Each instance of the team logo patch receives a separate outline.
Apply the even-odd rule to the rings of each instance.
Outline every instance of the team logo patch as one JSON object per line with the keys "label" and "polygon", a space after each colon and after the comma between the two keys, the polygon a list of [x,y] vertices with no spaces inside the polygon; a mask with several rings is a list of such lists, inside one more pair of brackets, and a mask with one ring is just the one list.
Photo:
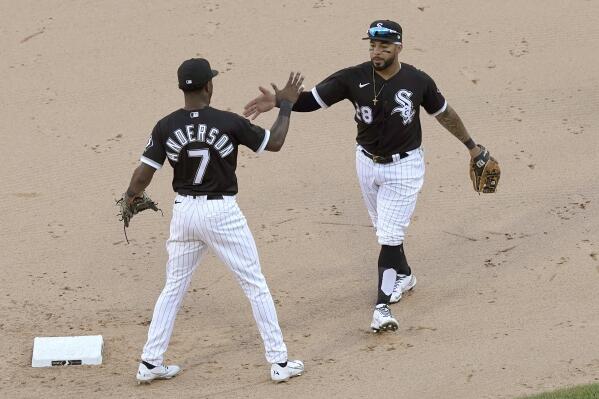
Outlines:
{"label": "team logo patch", "polygon": [[400,89],[396,94],[394,98],[398,106],[392,109],[391,115],[399,113],[402,118],[403,125],[409,125],[413,120],[416,113],[413,107],[413,103],[410,99],[413,93],[405,89]]}
{"label": "team logo patch", "polygon": [[152,136],[150,136],[147,143],[145,148],[146,150],[151,147],[153,146],[153,140]]}

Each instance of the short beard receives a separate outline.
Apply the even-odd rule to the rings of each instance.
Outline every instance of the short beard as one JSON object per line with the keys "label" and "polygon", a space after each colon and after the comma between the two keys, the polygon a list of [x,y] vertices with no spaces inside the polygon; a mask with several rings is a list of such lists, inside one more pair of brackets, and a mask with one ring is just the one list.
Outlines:
{"label": "short beard", "polygon": [[375,65],[374,61],[371,61],[372,64],[374,69],[378,71],[381,71],[386,69],[393,64],[394,60],[392,57],[391,59],[384,61],[383,65],[381,66],[379,66]]}

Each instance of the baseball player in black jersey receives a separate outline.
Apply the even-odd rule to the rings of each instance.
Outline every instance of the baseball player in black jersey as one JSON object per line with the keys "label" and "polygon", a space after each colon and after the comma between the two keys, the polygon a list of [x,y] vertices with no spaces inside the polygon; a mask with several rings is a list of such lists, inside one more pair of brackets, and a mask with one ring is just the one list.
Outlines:
{"label": "baseball player in black jersey", "polygon": [[291,109],[301,91],[303,78],[299,73],[291,74],[285,87],[275,92],[281,110],[270,131],[254,125],[236,114],[209,107],[213,89],[212,78],[217,75],[206,59],[191,59],[182,63],[178,70],[179,88],[184,92],[185,106],[158,121],[151,134],[141,158],[141,163],[134,172],[125,198],[129,203],[140,197],[150,183],[155,171],[161,168],[167,158],[174,171],[172,185],[177,195],[174,202],[169,238],[166,245],[169,257],[166,267],[166,283],[156,303],[137,374],[138,382],[149,382],[155,379],[170,379],[180,372],[180,366],[163,364],[163,356],[170,340],[176,316],[195,270],[205,252],[210,248],[230,268],[251,303],[253,314],[264,343],[267,359],[271,366],[271,379],[276,382],[285,381],[302,373],[305,365],[299,360],[288,360],[286,347],[278,322],[273,300],[261,269],[256,245],[245,218],[235,201],[238,188],[235,172],[239,145],[245,145],[255,152],[279,151],[285,140],[289,125]]}
{"label": "baseball player in black jersey", "polygon": [[[364,40],[369,40],[370,61],[336,72],[318,84],[309,92],[301,93],[292,111],[310,112],[321,108],[325,109],[344,99],[351,101],[355,108],[355,120],[357,124],[356,170],[364,200],[381,246],[378,262],[378,294],[371,325],[374,331],[397,330],[398,324],[387,304],[398,302],[403,293],[412,289],[416,283],[416,279],[406,259],[403,244],[405,233],[415,208],[417,196],[422,186],[425,167],[421,145],[422,137],[420,118],[420,107],[433,116],[468,148],[472,160],[479,156],[481,148],[474,143],[456,112],[450,107],[430,76],[411,65],[399,61],[398,56],[402,49],[402,28],[398,23],[387,20],[378,20],[372,23]],[[244,115],[253,119],[277,105],[276,96],[265,88],[259,87],[262,94],[246,105]]]}

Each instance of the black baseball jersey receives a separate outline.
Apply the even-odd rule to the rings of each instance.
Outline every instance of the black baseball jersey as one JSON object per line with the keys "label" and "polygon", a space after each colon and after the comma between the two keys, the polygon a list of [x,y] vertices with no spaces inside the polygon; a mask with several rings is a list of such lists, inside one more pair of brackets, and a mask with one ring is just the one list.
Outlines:
{"label": "black baseball jersey", "polygon": [[422,135],[419,113],[421,105],[429,114],[436,115],[446,110],[447,103],[432,78],[422,71],[408,64],[401,63],[401,70],[387,81],[375,73],[373,78],[373,67],[370,61],[336,72],[317,85],[312,91],[312,95],[323,109],[345,99],[351,100],[356,110],[355,119],[357,123],[357,143],[371,153],[380,156],[386,156],[415,149],[421,145]]}
{"label": "black baseball jersey", "polygon": [[140,161],[159,170],[167,157],[174,171],[172,185],[175,192],[188,195],[206,195],[210,194],[233,195],[238,192],[236,173],[238,146],[243,144],[258,153],[265,149],[271,132],[260,127],[253,125],[246,119],[236,114],[207,107],[192,111],[180,109],[158,121],[153,130]]}

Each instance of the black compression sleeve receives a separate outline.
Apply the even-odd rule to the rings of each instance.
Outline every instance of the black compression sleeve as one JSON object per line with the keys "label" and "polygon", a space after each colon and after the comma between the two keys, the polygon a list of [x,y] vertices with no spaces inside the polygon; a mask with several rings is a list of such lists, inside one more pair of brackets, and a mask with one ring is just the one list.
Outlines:
{"label": "black compression sleeve", "polygon": [[302,92],[299,96],[292,109],[293,111],[298,112],[309,112],[317,110],[321,108],[312,94],[309,90],[308,92]]}

